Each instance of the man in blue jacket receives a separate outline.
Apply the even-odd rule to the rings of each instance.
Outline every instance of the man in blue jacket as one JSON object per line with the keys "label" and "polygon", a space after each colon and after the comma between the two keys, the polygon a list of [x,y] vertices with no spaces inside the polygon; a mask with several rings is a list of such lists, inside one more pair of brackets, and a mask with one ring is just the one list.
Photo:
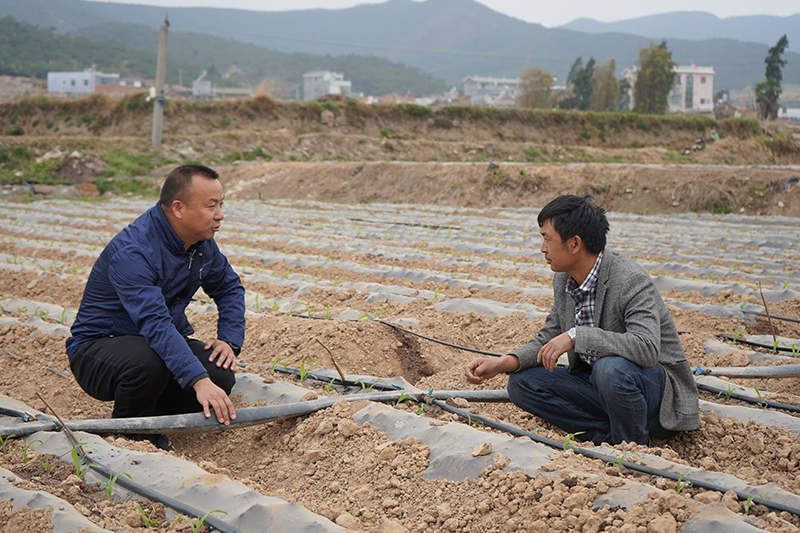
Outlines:
{"label": "man in blue jacket", "polygon": [[[112,416],[116,418],[163,415],[202,411],[210,418],[212,409],[220,423],[227,425],[236,416],[229,395],[234,383],[235,359],[244,340],[245,322],[244,287],[213,239],[224,217],[222,210],[224,196],[217,172],[203,165],[184,165],[169,173],[162,188],[159,202],[113,238],[100,255],[90,274],[76,319],[66,344],[72,372],[83,389],[95,399],[115,402]],[[185,309],[200,286],[214,300],[219,312],[217,338],[205,342],[188,337],[194,332],[185,315]]]}

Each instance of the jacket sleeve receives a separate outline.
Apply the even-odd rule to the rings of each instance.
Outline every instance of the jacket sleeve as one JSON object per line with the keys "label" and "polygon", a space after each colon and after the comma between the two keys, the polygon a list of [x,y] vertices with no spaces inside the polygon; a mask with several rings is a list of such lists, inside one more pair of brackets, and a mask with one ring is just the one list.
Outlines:
{"label": "jacket sleeve", "polygon": [[214,301],[218,309],[218,315],[217,338],[240,347],[243,345],[246,324],[244,299],[245,291],[240,279],[216,245],[212,240],[210,243],[213,247],[213,259],[207,271],[203,273],[203,289]]}
{"label": "jacket sleeve", "polygon": [[651,368],[658,363],[661,344],[661,321],[658,312],[660,295],[646,273],[632,270],[607,293],[600,327],[576,327],[575,352],[597,357],[612,355],[620,356],[644,368]]}
{"label": "jacket sleeve", "polygon": [[565,302],[564,281],[561,276],[557,275],[553,278],[554,294],[554,303],[546,319],[545,325],[540,329],[536,337],[524,345],[510,352],[519,359],[520,365],[518,371],[523,370],[530,367],[541,366],[541,362],[537,362],[538,353],[545,344],[566,330],[560,318],[559,313]]}
{"label": "jacket sleeve", "polygon": [[127,312],[139,332],[151,348],[162,358],[178,384],[185,386],[206,370],[192,353],[184,338],[175,328],[160,287],[155,284],[157,277],[156,271],[144,251],[137,248],[123,248],[111,259],[108,270],[108,277],[123,307]]}

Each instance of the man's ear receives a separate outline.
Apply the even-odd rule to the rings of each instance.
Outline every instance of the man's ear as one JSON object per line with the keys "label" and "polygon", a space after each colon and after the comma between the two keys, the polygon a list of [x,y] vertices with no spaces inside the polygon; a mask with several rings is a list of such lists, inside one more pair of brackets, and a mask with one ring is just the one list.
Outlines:
{"label": "man's ear", "polygon": [[185,204],[179,200],[175,199],[170,206],[170,210],[173,216],[178,219],[182,219],[184,214]]}
{"label": "man's ear", "polygon": [[581,236],[576,235],[568,239],[569,249],[573,254],[577,254],[584,247],[584,243],[582,241]]}

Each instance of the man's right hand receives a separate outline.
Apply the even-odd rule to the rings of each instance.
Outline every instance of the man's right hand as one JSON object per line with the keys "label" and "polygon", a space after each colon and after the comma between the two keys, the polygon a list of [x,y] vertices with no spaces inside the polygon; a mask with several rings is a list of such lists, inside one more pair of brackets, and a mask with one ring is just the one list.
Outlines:
{"label": "man's right hand", "polygon": [[209,378],[205,377],[197,381],[193,386],[198,401],[202,406],[206,418],[210,418],[211,414],[209,409],[213,409],[220,424],[229,425],[231,420],[236,418],[235,411],[231,401],[227,394],[220,388]]}
{"label": "man's right hand", "polygon": [[478,358],[473,360],[465,366],[464,370],[465,376],[469,382],[476,384],[482,384],[486,379],[490,379],[502,372],[512,372],[517,370],[520,366],[518,357],[508,354],[498,358]]}

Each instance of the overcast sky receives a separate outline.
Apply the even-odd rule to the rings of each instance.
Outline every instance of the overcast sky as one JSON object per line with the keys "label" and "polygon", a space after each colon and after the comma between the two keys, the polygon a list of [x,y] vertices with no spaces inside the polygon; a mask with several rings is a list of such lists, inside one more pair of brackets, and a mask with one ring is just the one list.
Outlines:
{"label": "overcast sky", "polygon": [[[800,3],[796,0],[671,0],[667,2],[650,0],[571,0],[567,2],[524,0],[476,0],[481,3],[499,12],[530,22],[540,23],[547,27],[560,26],[582,16],[608,22],[673,11],[706,11],[723,18],[740,15],[762,14],[784,16],[800,13]],[[294,0],[290,2],[283,0],[105,0],[114,2],[179,7],[220,7],[267,11],[277,11],[319,8],[338,9],[366,3],[382,3],[382,0]]]}

